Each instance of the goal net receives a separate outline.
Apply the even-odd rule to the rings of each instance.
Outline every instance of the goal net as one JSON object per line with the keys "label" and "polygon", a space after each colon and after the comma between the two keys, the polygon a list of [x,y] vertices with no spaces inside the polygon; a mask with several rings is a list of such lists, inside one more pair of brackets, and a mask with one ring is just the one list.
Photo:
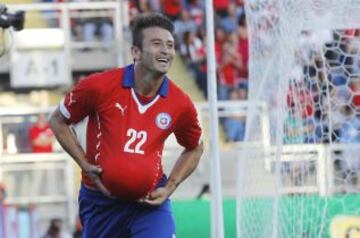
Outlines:
{"label": "goal net", "polygon": [[332,237],[331,238],[359,237],[360,233],[360,32],[360,1],[356,0],[249,0],[245,2],[250,44],[250,59],[249,100],[265,102],[264,110],[250,110],[247,117],[246,140],[242,147],[239,157],[237,195],[237,237],[292,238]]}

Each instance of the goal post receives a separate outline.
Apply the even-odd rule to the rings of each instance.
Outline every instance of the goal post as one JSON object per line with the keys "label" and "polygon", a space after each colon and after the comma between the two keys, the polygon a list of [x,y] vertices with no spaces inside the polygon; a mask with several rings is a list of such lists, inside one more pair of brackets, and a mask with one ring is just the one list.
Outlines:
{"label": "goal post", "polygon": [[256,238],[262,237],[283,238],[323,237],[338,238],[347,237],[346,229],[337,222],[339,217],[348,219],[343,225],[350,229],[353,225],[360,228],[359,218],[360,214],[360,129],[360,17],[360,0],[291,0],[287,1],[275,0],[247,0],[245,4],[250,50],[249,73],[249,100],[265,102],[268,121],[269,135],[265,135],[260,126],[264,123],[255,109],[250,109],[247,114],[246,141],[239,154],[237,194],[237,237]]}

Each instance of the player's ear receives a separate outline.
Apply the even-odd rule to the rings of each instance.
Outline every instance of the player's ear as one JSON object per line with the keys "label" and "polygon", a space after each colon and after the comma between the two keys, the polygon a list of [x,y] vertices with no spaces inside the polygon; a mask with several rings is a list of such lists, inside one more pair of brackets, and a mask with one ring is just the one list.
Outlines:
{"label": "player's ear", "polygon": [[140,59],[141,51],[139,47],[134,45],[131,47],[131,51],[132,57],[134,60],[134,61],[138,61]]}

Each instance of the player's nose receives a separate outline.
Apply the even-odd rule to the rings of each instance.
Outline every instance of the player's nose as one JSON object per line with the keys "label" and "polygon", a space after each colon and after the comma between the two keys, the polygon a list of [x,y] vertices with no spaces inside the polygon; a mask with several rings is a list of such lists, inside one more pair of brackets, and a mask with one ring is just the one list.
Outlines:
{"label": "player's nose", "polygon": [[168,54],[167,55],[171,53],[173,49],[169,46],[166,44],[162,44],[162,46],[160,48],[160,52],[164,54]]}

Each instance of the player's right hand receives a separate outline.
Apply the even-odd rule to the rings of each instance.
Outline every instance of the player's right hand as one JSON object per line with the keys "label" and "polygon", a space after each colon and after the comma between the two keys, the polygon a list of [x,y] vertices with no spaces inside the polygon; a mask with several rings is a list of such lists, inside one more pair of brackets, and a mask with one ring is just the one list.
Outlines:
{"label": "player's right hand", "polygon": [[100,176],[102,172],[102,168],[100,166],[94,165],[88,163],[83,170],[86,174],[92,181],[103,194],[108,197],[113,197],[110,192],[109,192],[101,181]]}

